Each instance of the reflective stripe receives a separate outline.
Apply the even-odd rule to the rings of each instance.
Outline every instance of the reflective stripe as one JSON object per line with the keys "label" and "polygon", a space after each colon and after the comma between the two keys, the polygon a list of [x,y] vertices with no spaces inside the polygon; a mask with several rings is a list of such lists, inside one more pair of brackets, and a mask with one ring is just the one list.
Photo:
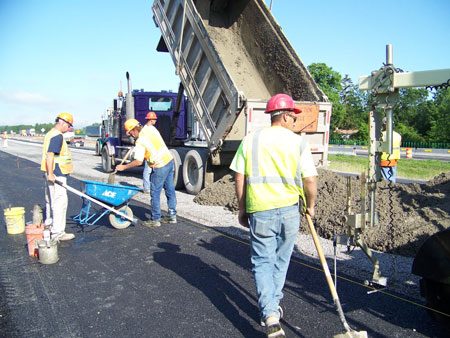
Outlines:
{"label": "reflective stripe", "polygon": [[248,184],[280,184],[295,185],[303,189],[302,172],[302,168],[300,159],[303,152],[306,148],[307,144],[304,138],[302,138],[299,148],[296,174],[294,178],[278,176],[270,177],[264,176],[260,176],[259,169],[259,153],[258,153],[261,134],[261,130],[254,133],[252,143],[252,176],[248,177]]}
{"label": "reflective stripe", "polygon": [[261,134],[261,130],[259,130],[253,135],[252,146],[252,152],[251,156],[252,162],[252,176],[256,179],[259,175],[259,152],[258,154],[259,147],[258,149],[259,143],[259,138]]}
{"label": "reflective stripe", "polygon": [[282,177],[280,176],[273,177],[263,176],[258,176],[256,177],[248,177],[248,184],[282,184],[293,185],[297,185],[295,179]]}

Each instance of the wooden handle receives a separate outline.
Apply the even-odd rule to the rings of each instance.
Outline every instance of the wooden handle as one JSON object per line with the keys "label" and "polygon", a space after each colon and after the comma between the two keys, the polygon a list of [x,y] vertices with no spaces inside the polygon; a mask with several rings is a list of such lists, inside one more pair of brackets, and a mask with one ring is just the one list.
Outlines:
{"label": "wooden handle", "polygon": [[318,237],[313,224],[311,218],[308,213],[306,216],[308,223],[313,239],[316,248],[327,280],[333,299],[334,300],[338,299],[338,295],[337,294],[336,289],[332,280],[331,274],[323,253]]}
{"label": "wooden handle", "polygon": [[[129,150],[124,157],[121,162],[120,165],[122,165],[129,156],[131,153],[133,149],[134,148],[130,148]],[[111,179],[112,175],[116,174],[117,172],[117,170],[114,170],[110,175],[109,179],[108,177],[108,182],[109,184],[113,184],[113,179]]]}
{"label": "wooden handle", "polygon": [[120,164],[122,165],[123,164],[126,159],[127,161],[127,159],[131,153],[134,148],[130,148],[128,152],[127,152],[125,156],[122,160]]}

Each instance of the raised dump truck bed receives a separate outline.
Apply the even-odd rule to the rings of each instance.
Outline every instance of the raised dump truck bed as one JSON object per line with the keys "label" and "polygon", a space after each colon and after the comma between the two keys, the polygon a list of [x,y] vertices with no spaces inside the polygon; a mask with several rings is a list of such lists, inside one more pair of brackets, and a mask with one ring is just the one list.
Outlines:
{"label": "raised dump truck bed", "polygon": [[317,165],[326,165],[327,159],[329,122],[331,113],[331,106],[327,98],[314,81],[263,1],[259,0],[228,1],[223,0],[155,0],[153,6],[154,19],[162,34],[158,47],[158,51],[169,51],[194,112],[203,130],[209,151],[208,158],[210,165],[228,165],[240,142],[247,133],[270,125],[269,117],[262,112],[269,98],[278,93],[287,93],[309,113],[304,115],[304,124],[297,125],[298,131],[306,135],[311,146]]}

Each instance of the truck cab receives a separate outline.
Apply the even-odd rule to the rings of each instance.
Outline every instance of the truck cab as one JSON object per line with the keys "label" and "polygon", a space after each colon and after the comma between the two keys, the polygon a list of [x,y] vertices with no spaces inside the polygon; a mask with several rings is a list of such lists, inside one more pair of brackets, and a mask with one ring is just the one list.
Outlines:
{"label": "truck cab", "polygon": [[[101,136],[98,142],[98,148],[102,157],[102,167],[105,172],[111,172],[117,161],[121,161],[130,148],[134,146],[135,140],[125,133],[124,122],[129,118],[136,118],[143,126],[148,122],[144,119],[149,111],[154,111],[158,118],[155,126],[159,131],[165,142],[169,146],[178,144],[189,137],[191,128],[188,127],[188,117],[186,113],[187,105],[186,97],[182,96],[178,106],[177,101],[178,94],[170,91],[151,92],[152,91],[134,90],[124,97],[119,94],[118,98],[114,100],[114,107],[103,121],[101,129]],[[127,112],[127,99],[132,101],[131,108],[132,112]],[[173,126],[175,120],[176,128]]]}

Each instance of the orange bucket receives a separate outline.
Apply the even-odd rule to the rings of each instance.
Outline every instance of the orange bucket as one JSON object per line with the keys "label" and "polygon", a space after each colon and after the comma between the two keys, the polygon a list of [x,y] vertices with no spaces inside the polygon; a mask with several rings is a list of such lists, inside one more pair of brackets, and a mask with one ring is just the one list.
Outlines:
{"label": "orange bucket", "polygon": [[25,231],[27,239],[27,244],[28,248],[29,256],[36,257],[38,256],[38,247],[36,243],[37,240],[42,240],[43,238],[43,231],[44,227],[43,224],[30,224],[25,227]]}

